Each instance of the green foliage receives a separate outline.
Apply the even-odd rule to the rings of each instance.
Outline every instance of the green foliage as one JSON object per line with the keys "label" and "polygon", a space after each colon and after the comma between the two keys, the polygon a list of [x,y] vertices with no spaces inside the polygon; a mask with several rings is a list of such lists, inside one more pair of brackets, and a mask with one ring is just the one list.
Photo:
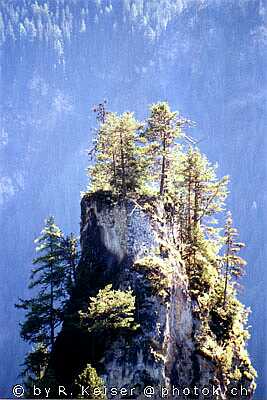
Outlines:
{"label": "green foliage", "polygon": [[26,378],[29,384],[31,381],[35,381],[36,379],[40,380],[43,376],[46,367],[48,362],[49,354],[48,350],[45,346],[41,344],[37,344],[33,350],[29,352],[26,356],[23,364],[24,368],[21,374],[22,377]]}
{"label": "green foliage", "polygon": [[225,281],[225,285],[223,297],[223,303],[225,306],[227,299],[227,291],[229,280],[233,278],[238,278],[244,274],[244,268],[247,262],[238,255],[239,251],[245,246],[244,243],[238,242],[236,240],[238,233],[237,229],[233,227],[233,222],[232,217],[230,212],[228,211],[225,225],[224,240],[225,248],[225,253],[221,258],[221,262]]}
{"label": "green foliage", "polygon": [[233,285],[229,282],[227,306],[223,306],[221,301],[224,291],[224,282],[218,269],[213,269],[213,283],[206,287],[206,290],[197,294],[197,298],[199,306],[196,310],[201,323],[195,333],[195,338],[198,350],[205,358],[212,360],[220,371],[224,380],[223,382],[226,388],[232,381],[242,382],[247,385],[249,391],[255,390],[255,381],[256,373],[252,366],[247,353],[246,344],[250,336],[246,326],[247,325],[248,311],[236,297],[236,291]]}
{"label": "green foliage", "polygon": [[150,179],[155,181],[155,184],[159,183],[159,194],[163,195],[168,186],[172,164],[172,155],[173,151],[177,146],[176,139],[181,138],[182,136],[182,127],[186,124],[186,120],[177,117],[177,112],[172,112],[167,102],[158,102],[160,103],[153,104],[150,109],[150,115],[147,121],[147,127],[144,132],[144,136],[148,143],[147,150],[147,154],[151,154],[152,162],[150,169]]}
{"label": "green foliage", "polygon": [[20,299],[16,307],[26,311],[25,320],[21,325],[20,335],[25,341],[34,344],[34,349],[27,354],[24,363],[25,368],[22,373],[25,379],[25,384],[30,387],[33,383],[42,379],[48,363],[49,354],[53,347],[57,331],[63,319],[64,306],[67,294],[71,291],[76,279],[76,269],[79,255],[77,249],[77,240],[73,234],[64,238],[63,234],[56,224],[53,217],[49,217],[45,222],[45,226],[40,235],[34,242],[37,244],[36,251],[38,255],[33,261],[34,266],[30,278],[29,288],[35,290],[35,296],[29,299],[24,300]]}
{"label": "green foliage", "polygon": [[182,127],[188,124],[186,120],[177,116],[177,112],[172,112],[166,102],[161,102],[152,105],[150,109],[150,115],[147,120],[143,123],[136,121],[132,113],[125,113],[119,116],[114,113],[103,111],[103,105],[99,104],[100,108],[96,108],[97,114],[97,118],[100,124],[97,134],[96,143],[94,150],[96,157],[96,163],[88,169],[91,180],[89,190],[91,191],[102,190],[110,190],[114,193],[120,194],[124,196],[137,194],[146,195],[152,195],[159,192],[161,196],[166,191],[169,185],[173,160],[173,152],[180,147],[177,144],[177,139],[182,137]]}
{"label": "green foliage", "polygon": [[[44,359],[40,352],[40,354],[31,356],[31,354],[29,360],[29,369],[26,374],[22,374],[24,381],[24,385],[25,389],[24,398],[32,398],[33,394],[33,390],[34,386],[38,386],[44,394],[45,388],[50,388],[49,398],[57,398],[58,392],[59,383],[56,379],[54,370],[50,367],[48,367],[48,359],[49,353],[46,354],[45,364],[42,364]],[[34,372],[32,369],[32,365],[36,365],[36,369]],[[41,373],[39,376],[39,371]],[[40,365],[37,364],[40,362]],[[41,358],[38,357],[41,356]]]}
{"label": "green foliage", "polygon": [[64,269],[61,262],[61,242],[63,235],[59,228],[55,225],[53,216],[45,220],[45,227],[41,233],[41,236],[34,241],[37,243],[36,251],[40,254],[32,263],[38,266],[33,269],[31,274],[29,288],[40,288],[35,297],[28,300],[21,300],[17,307],[26,310],[26,318],[25,322],[21,324],[21,335],[23,339],[32,343],[43,344],[48,348],[53,346],[55,337],[55,329],[60,324],[62,317],[62,313],[61,300],[64,293],[64,289],[63,285],[64,279]]}
{"label": "green foliage", "polygon": [[[132,132],[129,137],[130,148],[127,154],[142,154],[142,158],[134,157],[134,167],[131,172],[138,183],[133,183],[130,176],[124,175],[126,181],[122,183],[122,173],[115,174],[119,157],[119,142],[117,138],[120,130],[128,129],[126,120],[111,113],[100,126],[98,144],[98,156],[96,164],[92,170],[92,190],[106,189],[135,198],[143,210],[148,213],[158,227],[159,240],[165,243],[167,234],[168,250],[162,245],[158,255],[147,256],[134,262],[134,268],[143,274],[149,285],[152,294],[160,296],[163,300],[167,299],[171,285],[172,270],[169,258],[169,253],[175,258],[175,251],[179,251],[186,268],[189,284],[189,291],[194,303],[193,312],[200,322],[194,333],[199,351],[203,356],[213,360],[220,370],[222,375],[227,377],[225,385],[232,379],[250,377],[253,387],[255,375],[248,358],[245,346],[249,336],[246,326],[247,320],[247,312],[237,298],[235,279],[239,278],[243,273],[245,262],[238,254],[244,245],[236,240],[238,233],[232,225],[232,217],[228,213],[223,236],[221,234],[222,228],[218,227],[217,216],[224,211],[225,200],[228,194],[228,177],[218,178],[216,174],[216,166],[211,164],[205,155],[191,143],[187,150],[178,141],[188,138],[182,129],[190,122],[179,117],[177,113],[171,111],[168,103],[160,102],[151,106],[150,114],[143,124],[132,125]],[[101,302],[100,297],[93,303],[96,310],[96,301]],[[94,186],[96,180],[101,183]],[[142,168],[140,163],[143,159]]]}
{"label": "green foliage", "polygon": [[107,330],[125,329],[130,330],[136,330],[138,327],[134,320],[135,304],[135,297],[131,290],[124,291],[120,290],[112,290],[112,285],[107,285],[105,288],[99,291],[96,297],[91,297],[86,312],[80,311],[80,314],[82,325],[86,326],[90,332],[99,332]]}
{"label": "green foliage", "polygon": [[183,251],[183,258],[185,262],[186,269],[189,280],[189,289],[192,296],[199,299],[202,295],[209,296],[210,289],[213,288],[216,283],[218,276],[218,269],[216,259],[218,248],[217,243],[210,239],[207,239],[199,222],[198,222],[195,228],[192,228],[192,234],[194,238],[193,243],[185,243]]}
{"label": "green foliage", "polygon": [[118,116],[114,113],[109,112],[106,116],[104,121],[100,125],[98,133],[95,151],[96,153],[96,164],[89,169],[91,180],[90,191],[103,190],[110,190],[115,193],[125,196],[138,190],[141,186],[145,176],[145,171],[146,161],[143,156],[144,151],[142,146],[137,145],[140,140],[137,134],[142,125],[134,118],[132,113],[125,113],[121,116]]}
{"label": "green foliage", "polygon": [[[173,282],[173,263],[182,263],[185,267],[194,320],[198,322],[193,327],[193,334],[198,353],[213,362],[226,388],[234,382],[244,382],[253,392],[256,374],[251,364],[245,347],[250,334],[246,328],[248,312],[237,298],[237,280],[243,273],[245,262],[238,254],[244,245],[237,240],[238,232],[233,226],[231,214],[227,214],[223,237],[216,218],[224,209],[227,192],[228,177],[217,178],[216,169],[196,147],[190,146],[186,150],[180,143],[186,136],[183,129],[188,122],[171,111],[168,103],[162,102],[151,105],[149,118],[143,123],[138,122],[129,111],[119,116],[106,110],[104,101],[95,108],[99,125],[96,142],[91,154],[95,156],[96,162],[90,169],[90,195],[113,204],[122,199],[129,198],[149,216],[157,230],[159,248],[152,254],[135,261],[133,267],[144,278],[144,287],[161,302],[168,301]],[[40,379],[47,364],[49,351],[53,346],[56,328],[61,322],[65,311],[64,304],[66,297],[70,298],[77,280],[76,274],[79,256],[77,240],[72,234],[65,238],[51,217],[37,240],[39,256],[33,261],[37,267],[32,271],[30,287],[40,289],[35,298],[22,300],[18,306],[26,310],[26,319],[21,328],[21,337],[37,346],[25,359],[25,372],[30,383]],[[135,331],[140,327],[135,321],[135,297],[132,290],[114,290],[110,284],[89,299],[86,308],[73,315],[73,326],[98,341],[105,334],[111,337]],[[100,387],[103,383],[92,366],[89,364],[76,381],[76,385],[89,386],[90,396],[95,387]],[[75,310],[81,308],[81,301]],[[83,285],[89,284],[85,278]]]}
{"label": "green foliage", "polygon": [[219,232],[213,226],[217,222],[214,218],[215,215],[223,210],[224,203],[227,196],[227,189],[228,177],[224,177],[219,180],[216,175],[216,167],[211,165],[208,161],[205,155],[201,154],[199,149],[191,147],[186,152],[182,152],[178,155],[173,169],[172,184],[172,195],[174,206],[174,212],[177,216],[179,223],[179,239],[184,242],[194,245],[195,237],[194,233],[198,224],[205,230],[207,236],[214,239]]}
{"label": "green foliage", "polygon": [[[236,285],[230,280],[228,281],[227,294],[227,303],[222,304],[222,300],[225,290],[224,272],[221,267],[221,256],[217,255],[220,248],[215,241],[206,238],[199,222],[193,232],[194,244],[185,250],[185,258],[191,296],[196,300],[197,304],[193,311],[200,321],[200,325],[196,329],[194,335],[199,353],[206,358],[214,362],[221,374],[225,388],[234,381],[243,383],[252,393],[255,388],[255,381],[256,373],[252,366],[247,353],[246,344],[250,336],[246,327],[247,323],[248,312],[242,304],[237,298],[236,291]],[[235,251],[239,248],[238,244],[233,245]],[[222,243],[228,241],[224,237]]]}
{"label": "green foliage", "polygon": [[216,178],[216,167],[211,165],[207,158],[196,148],[190,147],[181,160],[181,171],[183,178],[183,183],[189,192],[191,186],[192,193],[191,204],[189,204],[189,208],[191,208],[192,216],[194,221],[200,221],[205,216],[210,216],[223,210],[223,206],[227,195],[227,190],[228,176],[221,179]]}
{"label": "green foliage", "polygon": [[154,256],[147,256],[140,259],[136,260],[133,267],[139,272],[143,273],[150,283],[150,286],[152,290],[152,294],[157,295],[165,299],[169,296],[170,292],[172,272],[172,268],[169,264],[169,260]]}
{"label": "green foliage", "polygon": [[62,265],[64,269],[64,285],[67,293],[70,295],[77,282],[77,268],[80,256],[78,249],[78,240],[72,232],[71,234],[67,236],[62,238],[61,245],[61,259]]}
{"label": "green foliage", "polygon": [[[99,399],[106,399],[106,396],[103,394],[104,390],[104,383],[102,379],[98,376],[96,369],[91,366],[91,364],[87,364],[86,368],[84,370],[78,377],[75,382],[75,384],[78,388],[78,394],[79,392],[78,398],[96,398],[95,392],[93,391],[97,390],[98,394],[99,392],[101,394],[96,397]],[[86,389],[86,397],[83,397],[81,393],[83,389]]]}
{"label": "green foliage", "polygon": [[[226,308],[221,306],[221,295],[213,293],[210,297],[209,308],[210,312],[206,317],[202,318],[200,328],[195,335],[198,347],[198,351],[207,358],[216,363],[220,370],[225,380],[224,382],[226,386],[232,381],[247,382],[248,390],[254,391],[256,372],[252,366],[246,348],[246,343],[249,338],[249,334],[246,327],[248,312],[240,302],[236,299],[234,290],[233,288]],[[220,292],[223,292],[223,285],[221,282],[221,288]]]}

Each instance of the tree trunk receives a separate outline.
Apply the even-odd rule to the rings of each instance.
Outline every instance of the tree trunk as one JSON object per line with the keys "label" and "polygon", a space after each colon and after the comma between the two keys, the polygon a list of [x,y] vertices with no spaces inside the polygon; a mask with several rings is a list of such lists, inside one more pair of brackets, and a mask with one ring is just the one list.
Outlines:
{"label": "tree trunk", "polygon": [[192,238],[191,231],[191,193],[192,189],[191,184],[192,186],[191,175],[191,170],[189,170],[189,174],[188,189],[188,241],[190,242]]}
{"label": "tree trunk", "polygon": [[227,241],[227,253],[226,260],[225,277],[224,295],[223,300],[223,306],[224,308],[226,304],[227,290],[228,283],[229,267],[229,261],[230,245],[229,238]]}
{"label": "tree trunk", "polygon": [[165,154],[166,148],[166,138],[165,133],[164,131],[163,142],[163,149],[162,164],[161,171],[160,188],[160,195],[162,196],[164,192],[165,186],[165,180],[166,158]]}
{"label": "tree trunk", "polygon": [[113,169],[114,183],[115,188],[117,185],[116,168],[116,164],[114,152],[112,156],[113,164]]}
{"label": "tree trunk", "polygon": [[125,159],[123,147],[123,143],[122,134],[120,130],[120,141],[121,159],[122,177],[122,191],[123,197],[126,197],[127,192],[126,189],[126,184],[125,167]]}
{"label": "tree trunk", "polygon": [[77,282],[77,277],[76,266],[75,262],[72,260],[72,264],[73,278],[73,282],[75,286]]}
{"label": "tree trunk", "polygon": [[198,220],[198,215],[199,209],[198,211],[199,205],[199,197],[200,193],[199,192],[199,188],[195,177],[194,188],[194,214],[193,218],[194,224],[194,228],[196,228]]}
{"label": "tree trunk", "polygon": [[53,348],[54,344],[55,333],[54,330],[54,310],[53,306],[54,298],[54,294],[53,275],[53,266],[51,263],[50,268],[51,277],[50,288],[50,338],[51,348]]}

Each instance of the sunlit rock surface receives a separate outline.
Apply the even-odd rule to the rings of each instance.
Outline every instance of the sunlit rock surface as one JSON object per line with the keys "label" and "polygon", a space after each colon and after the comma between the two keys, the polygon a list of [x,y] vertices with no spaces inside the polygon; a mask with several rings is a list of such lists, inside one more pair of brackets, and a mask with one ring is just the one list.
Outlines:
{"label": "sunlit rock surface", "polygon": [[[225,390],[219,366],[198,352],[195,337],[197,327],[200,323],[194,309],[195,305],[191,299],[188,288],[187,274],[178,252],[171,251],[156,256],[168,264],[169,268],[164,294],[153,291],[153,284],[136,264],[148,255],[152,256],[162,243],[162,228],[155,218],[151,219],[134,201],[113,200],[110,194],[97,193],[86,196],[82,199],[81,236],[81,260],[78,271],[77,289],[70,301],[72,312],[80,307],[85,299],[111,283],[114,289],[126,290],[131,288],[136,298],[136,322],[141,326],[136,332],[109,336],[99,334],[97,338],[90,336],[82,339],[79,330],[71,327],[66,319],[52,355],[52,366],[59,382],[64,384],[73,380],[73,371],[82,370],[88,361],[92,362],[103,379],[108,393],[112,388],[133,390],[133,398],[145,398],[143,390],[150,385],[154,391],[153,399],[162,398],[163,392],[169,398],[179,390],[180,399],[188,398],[188,389],[193,395],[196,386],[197,399],[226,399]],[[172,239],[167,229],[165,235],[166,247]],[[209,394],[201,395],[201,390],[206,387]],[[247,396],[236,396],[236,398],[251,398],[251,393]],[[243,381],[243,385],[249,389],[249,382]],[[236,387],[241,382],[235,382]]]}

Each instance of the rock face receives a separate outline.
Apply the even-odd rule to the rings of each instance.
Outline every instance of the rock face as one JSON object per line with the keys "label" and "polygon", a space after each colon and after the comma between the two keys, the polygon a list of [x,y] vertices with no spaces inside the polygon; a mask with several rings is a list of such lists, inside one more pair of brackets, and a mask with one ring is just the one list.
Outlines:
{"label": "rock face", "polygon": [[[237,394],[232,397],[225,394],[224,379],[216,363],[202,354],[197,348],[196,335],[200,322],[196,310],[198,306],[190,297],[187,275],[178,251],[168,246],[172,240],[170,230],[164,229],[160,218],[151,218],[145,210],[133,201],[115,201],[106,193],[95,193],[83,197],[81,204],[81,259],[77,273],[78,277],[77,285],[69,304],[68,315],[58,336],[51,360],[51,366],[60,385],[73,382],[89,362],[103,380],[109,398],[113,398],[110,388],[127,388],[127,397],[136,399],[147,398],[159,399],[163,398],[196,399],[243,399],[251,397]],[[135,296],[135,320],[140,327],[132,332],[104,335],[93,335],[82,329],[78,317],[78,311],[87,307],[89,298],[110,283],[115,290],[132,290]],[[146,274],[144,266],[151,258],[153,262],[154,275]],[[150,386],[150,396],[146,396],[144,390]],[[115,398],[125,398],[125,394]],[[239,388],[241,382],[235,382]]]}
{"label": "rock face", "polygon": [[[105,199],[91,197],[83,198],[82,205],[81,240],[83,266],[91,263],[100,265],[108,281],[117,289],[124,289],[132,288],[136,296],[137,315],[141,328],[131,339],[130,344],[127,337],[121,337],[114,341],[104,355],[102,360],[103,368],[102,376],[107,387],[115,387],[138,388],[142,391],[148,385],[152,386],[154,391],[153,398],[161,398],[160,389],[170,394],[174,387],[181,389],[180,398],[184,398],[182,394],[182,389],[194,385],[203,386],[216,381],[215,374],[207,360],[205,363],[196,357],[193,336],[193,327],[192,306],[188,291],[188,284],[183,264],[178,257],[173,257],[172,254],[166,255],[164,261],[169,263],[171,272],[168,277],[169,283],[168,294],[164,299],[157,295],[147,293],[145,289],[149,284],[142,273],[134,268],[135,262],[154,253],[155,249],[160,246],[159,226],[151,222],[147,214],[132,202],[122,203],[118,202],[113,204]],[[177,395],[177,390],[173,392]]]}

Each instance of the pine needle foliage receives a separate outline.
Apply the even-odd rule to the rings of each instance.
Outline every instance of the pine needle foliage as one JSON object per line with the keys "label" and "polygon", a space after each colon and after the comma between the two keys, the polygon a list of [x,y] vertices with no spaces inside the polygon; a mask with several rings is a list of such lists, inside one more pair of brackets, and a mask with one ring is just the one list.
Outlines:
{"label": "pine needle foliage", "polygon": [[87,310],[85,312],[81,311],[79,312],[81,319],[82,325],[87,327],[90,332],[101,332],[107,330],[115,330],[120,329],[135,330],[139,327],[135,322],[134,316],[135,310],[135,297],[131,290],[124,291],[120,290],[113,290],[111,285],[107,285],[104,289],[100,289],[96,297],[91,297],[89,303]]}
{"label": "pine needle foliage", "polygon": [[233,222],[231,212],[228,212],[226,218],[224,236],[225,252],[221,259],[222,264],[224,273],[225,281],[224,291],[223,298],[223,303],[225,307],[227,299],[227,290],[230,279],[237,278],[241,277],[244,273],[244,267],[246,266],[246,262],[243,258],[238,255],[241,249],[245,247],[244,243],[236,241],[238,234],[238,230],[233,227]]}
{"label": "pine needle foliage", "polygon": [[105,190],[111,190],[113,193],[125,196],[135,192],[140,188],[145,177],[145,169],[146,163],[143,157],[143,150],[142,146],[138,146],[139,141],[138,132],[142,126],[134,117],[132,113],[126,113],[118,117],[115,113],[108,113],[99,128],[96,145],[96,164],[89,168],[89,174],[91,178],[90,191]]}
{"label": "pine needle foliage", "polygon": [[[96,369],[92,367],[92,365],[88,363],[83,371],[78,377],[75,382],[75,386],[76,386],[78,390],[76,391],[79,393],[78,398],[92,398],[92,399],[96,398],[96,392],[100,393],[97,397],[98,399],[102,399],[103,400],[107,397],[103,394],[104,390],[104,383],[102,379],[98,376]],[[83,391],[84,391],[85,396],[82,395]]]}
{"label": "pine needle foliage", "polygon": [[55,223],[54,218],[50,216],[45,222],[45,226],[40,235],[34,242],[37,244],[36,251],[40,255],[32,261],[35,266],[32,270],[29,287],[31,289],[36,288],[37,292],[35,296],[28,300],[20,300],[16,307],[26,310],[26,318],[25,322],[21,324],[21,335],[23,339],[31,343],[42,344],[51,349],[54,345],[56,328],[60,325],[62,318],[62,306],[61,301],[64,291],[63,283],[64,281],[64,269],[61,262],[61,249],[62,233]]}
{"label": "pine needle foliage", "polygon": [[[132,199],[145,212],[149,214],[153,223],[157,226],[160,241],[167,243],[167,247],[162,245],[158,255],[144,257],[135,261],[134,270],[143,275],[153,295],[157,295],[164,301],[168,301],[168,297],[171,272],[169,273],[168,257],[179,252],[181,258],[177,258],[185,267],[192,304],[192,314],[199,322],[193,329],[193,335],[200,353],[205,357],[213,361],[222,377],[225,390],[236,379],[245,382],[250,391],[254,391],[256,374],[247,356],[246,345],[249,335],[246,325],[248,312],[237,298],[237,280],[243,273],[246,262],[238,254],[244,245],[237,240],[238,232],[233,226],[231,215],[227,215],[224,228],[217,224],[224,214],[228,190],[229,176],[219,178],[217,174],[217,166],[210,163],[207,158],[187,135],[185,131],[190,122],[171,110],[167,102],[160,102],[151,105],[147,119],[141,123],[132,124],[131,135],[125,134],[130,146],[127,152],[134,161],[128,175],[123,173],[120,152],[120,142],[117,138],[123,123],[128,130],[124,114],[120,117],[109,114],[99,129],[98,142],[98,153],[95,166],[91,170],[91,191],[105,189]],[[91,319],[97,312],[91,309]],[[93,303],[96,311],[96,301],[101,302],[100,297]],[[90,322],[95,329],[100,327]],[[103,322],[101,318],[100,323],[101,330]]]}
{"label": "pine needle foliage", "polygon": [[20,334],[23,339],[33,345],[33,349],[25,356],[23,375],[26,386],[30,388],[33,383],[41,380],[47,367],[50,353],[54,346],[57,333],[64,317],[64,308],[67,298],[76,282],[76,270],[79,256],[76,237],[72,234],[65,238],[62,232],[55,222],[54,217],[48,217],[45,221],[45,225],[39,237],[35,240],[37,257],[33,261],[33,268],[31,272],[29,287],[34,292],[34,296],[29,299],[19,299],[19,302],[15,306],[26,311],[24,322],[20,324]]}
{"label": "pine needle foliage", "polygon": [[177,112],[172,112],[167,102],[160,102],[152,105],[150,108],[150,114],[147,120],[146,128],[143,135],[146,139],[148,144],[147,149],[147,153],[151,155],[152,160],[152,165],[150,166],[152,179],[159,182],[159,193],[161,197],[164,194],[168,185],[169,177],[171,170],[172,151],[177,147],[177,139],[181,139],[182,135],[182,128],[186,125],[187,121],[184,119],[178,117]]}
{"label": "pine needle foliage", "polygon": [[228,194],[227,187],[229,179],[227,176],[220,179],[216,177],[216,167],[211,164],[198,148],[193,148],[191,145],[188,150],[177,155],[176,165],[174,165],[172,183],[173,186],[172,193],[174,212],[177,216],[179,227],[179,240],[194,246],[195,237],[194,234],[197,230],[197,225],[201,226],[201,229],[206,229],[207,234],[215,236],[217,232],[215,226],[217,221],[214,217],[224,210],[224,205]]}
{"label": "pine needle foliage", "polygon": [[72,233],[62,238],[61,243],[61,260],[64,271],[64,286],[67,294],[70,296],[73,290],[77,283],[77,269],[80,257],[80,253],[78,247],[78,240],[76,236]]}
{"label": "pine needle foliage", "polygon": [[44,373],[48,363],[49,356],[49,352],[47,348],[42,344],[37,344],[26,356],[23,365],[24,368],[21,374],[27,387],[31,387],[34,382],[39,381],[43,378]]}

